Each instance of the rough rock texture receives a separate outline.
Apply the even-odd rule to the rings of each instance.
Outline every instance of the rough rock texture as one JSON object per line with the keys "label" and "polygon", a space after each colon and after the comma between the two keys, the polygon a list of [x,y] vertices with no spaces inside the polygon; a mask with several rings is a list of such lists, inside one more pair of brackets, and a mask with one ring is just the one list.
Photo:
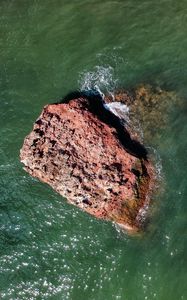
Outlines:
{"label": "rough rock texture", "polygon": [[132,140],[131,136],[119,119],[109,111],[104,108],[101,100],[82,98],[78,98],[62,104],[54,104],[45,106],[40,116],[34,125],[33,131],[26,137],[21,152],[20,157],[25,166],[25,170],[42,181],[47,183],[55,190],[63,196],[67,198],[68,201],[96,217],[113,221],[125,229],[135,231],[143,228],[145,219],[145,215],[150,199],[150,195],[154,179],[154,174],[152,166],[147,157],[147,152],[143,146],[136,140]]}

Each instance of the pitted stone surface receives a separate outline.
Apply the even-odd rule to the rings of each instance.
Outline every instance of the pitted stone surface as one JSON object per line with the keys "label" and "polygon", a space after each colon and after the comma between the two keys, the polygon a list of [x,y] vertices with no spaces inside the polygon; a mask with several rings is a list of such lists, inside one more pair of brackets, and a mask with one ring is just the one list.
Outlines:
{"label": "pitted stone surface", "polygon": [[153,169],[151,164],[147,158],[146,151],[137,141],[133,141],[130,135],[120,121],[103,107],[101,102],[98,107],[85,98],[72,99],[67,103],[57,104],[53,104],[45,106],[32,131],[25,139],[21,152],[20,157],[26,171],[33,176],[48,184],[55,190],[67,199],[71,203],[75,205],[98,218],[114,221],[124,228],[135,231],[142,228],[144,219],[144,213],[148,206],[153,177]]}

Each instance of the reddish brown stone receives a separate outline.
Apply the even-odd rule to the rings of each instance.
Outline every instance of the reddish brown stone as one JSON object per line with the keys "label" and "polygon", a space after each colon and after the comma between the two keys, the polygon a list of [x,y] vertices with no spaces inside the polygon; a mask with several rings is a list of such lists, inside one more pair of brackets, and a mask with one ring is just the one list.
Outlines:
{"label": "reddish brown stone", "polygon": [[20,154],[21,162],[25,165],[24,169],[33,176],[38,178],[42,181],[47,183],[55,190],[67,199],[71,203],[75,205],[98,218],[100,218],[113,221],[125,229],[135,231],[141,229],[144,223],[144,219],[146,210],[150,201],[150,194],[153,182],[153,171],[152,166],[147,157],[147,153],[144,147],[137,141],[132,140],[129,133],[125,128],[118,118],[104,108],[100,100],[97,101],[92,99],[78,98],[62,104],[54,104],[45,106],[40,116],[34,125],[33,131],[26,137]]}

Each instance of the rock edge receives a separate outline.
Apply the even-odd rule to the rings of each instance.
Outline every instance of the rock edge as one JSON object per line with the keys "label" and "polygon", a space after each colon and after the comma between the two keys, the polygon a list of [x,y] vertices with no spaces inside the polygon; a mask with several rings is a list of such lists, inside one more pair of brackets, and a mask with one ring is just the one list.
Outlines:
{"label": "rock edge", "polygon": [[148,158],[147,152],[143,145],[141,145],[137,139],[132,138],[133,135],[128,131],[121,120],[111,112],[104,107],[101,97],[80,97],[76,99],[72,99],[66,103],[52,104],[45,106],[40,116],[35,123],[32,132],[25,138],[23,146],[20,152],[20,158],[25,170],[31,175],[48,184],[56,191],[66,198],[68,202],[75,205],[90,214],[98,218],[112,221],[129,231],[139,231],[143,229],[145,224],[147,211],[154,182],[154,169]]}

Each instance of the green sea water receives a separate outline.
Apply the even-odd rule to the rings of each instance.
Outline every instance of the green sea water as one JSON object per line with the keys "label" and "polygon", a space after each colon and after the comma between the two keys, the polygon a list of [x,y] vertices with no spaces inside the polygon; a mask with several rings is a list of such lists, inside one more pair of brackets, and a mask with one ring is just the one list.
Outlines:
{"label": "green sea water", "polygon": [[[81,0],[0,0],[0,7],[0,299],[13,300],[55,299],[64,300],[172,300],[187,299],[187,121],[187,2],[170,0],[130,0],[101,1]],[[130,88],[140,83],[150,83],[176,92],[179,96],[182,108],[174,107],[169,126],[160,135],[154,146],[164,191],[154,199],[155,212],[152,217],[149,229],[140,237],[133,237],[118,231],[113,224],[95,219],[70,205],[49,187],[30,177],[22,168],[19,158],[19,153],[24,137],[30,132],[33,123],[40,113],[45,104],[55,102],[73,90],[88,88],[94,86],[104,92],[113,90],[121,87]]]}

